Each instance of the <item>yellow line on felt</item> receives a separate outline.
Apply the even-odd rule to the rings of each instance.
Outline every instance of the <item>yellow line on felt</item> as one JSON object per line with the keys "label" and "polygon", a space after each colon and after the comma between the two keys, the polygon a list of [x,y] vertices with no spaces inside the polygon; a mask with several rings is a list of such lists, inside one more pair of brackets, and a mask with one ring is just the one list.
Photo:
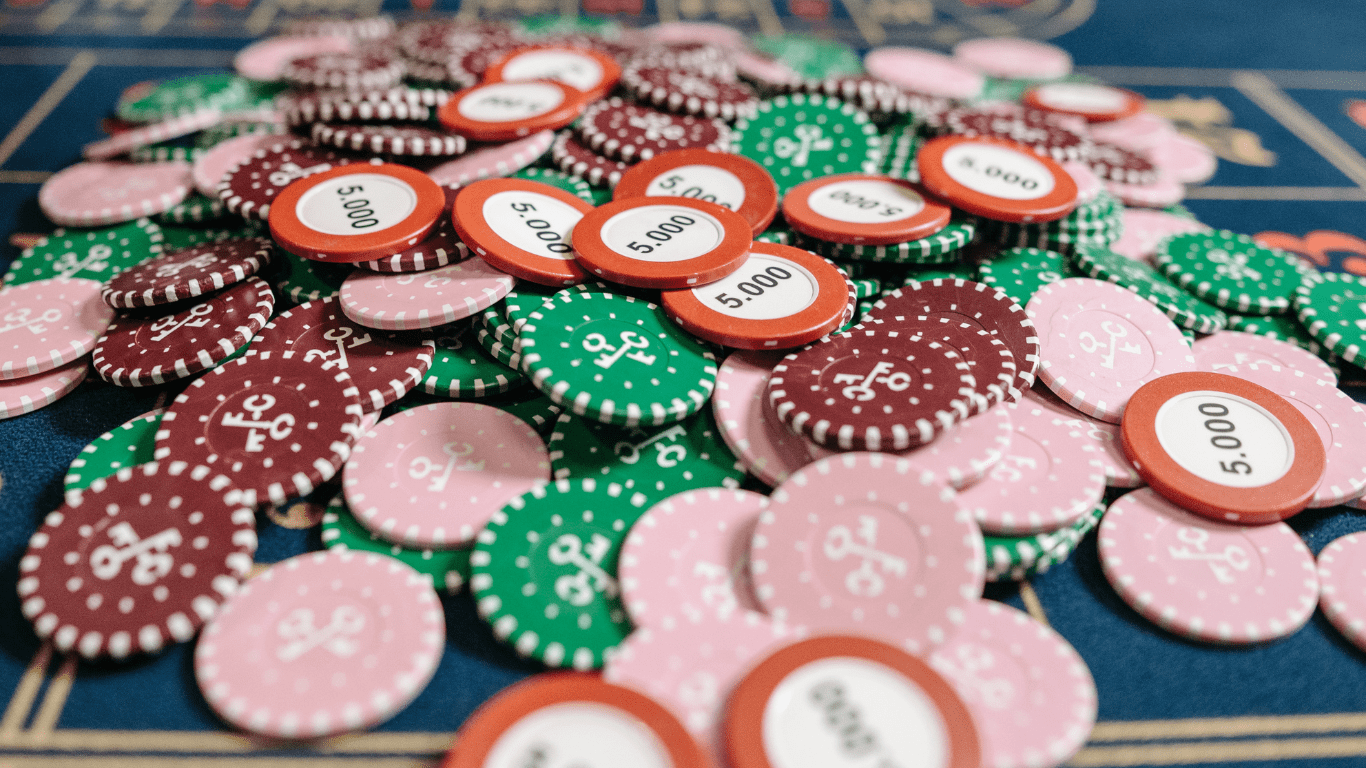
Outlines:
{"label": "yellow line on felt", "polygon": [[17,184],[41,184],[53,175],[53,172],[43,171],[0,171],[0,184],[8,183]]}
{"label": "yellow line on felt", "polygon": [[69,20],[84,2],[84,0],[57,0],[45,8],[35,19],[35,23],[41,32],[50,33]]}
{"label": "yellow line on felt", "polygon": [[264,34],[275,20],[279,7],[275,0],[262,0],[244,22],[244,26],[250,34],[257,36]]}
{"label": "yellow line on felt", "polygon": [[73,684],[78,664],[77,654],[68,654],[63,659],[61,666],[49,685],[30,726],[28,736],[35,741],[42,742],[51,734],[59,719]]}
{"label": "yellow line on felt", "polygon": [[1125,766],[1180,765],[1260,761],[1295,760],[1309,758],[1355,757],[1366,756],[1366,737],[1343,737],[1314,739],[1271,739],[1251,741],[1217,741],[1127,746],[1086,747],[1066,764],[1072,768],[1110,768]]}
{"label": "yellow line on felt", "polygon": [[0,167],[4,164],[29,136],[52,112],[96,63],[96,55],[88,50],[82,50],[75,55],[62,73],[47,89],[33,106],[28,110],[0,144]]}
{"label": "yellow line on felt", "polygon": [[0,721],[0,743],[7,742],[22,731],[45,676],[52,654],[51,644],[44,642],[34,655],[19,682]]}
{"label": "yellow line on felt", "polygon": [[849,14],[855,26],[870,46],[875,46],[883,44],[886,38],[886,32],[880,24],[873,20],[861,0],[841,0]]}
{"label": "yellow line on felt", "polygon": [[658,19],[660,23],[666,23],[679,21],[678,11],[676,6],[674,0],[656,0],[656,7]]}
{"label": "yellow line on felt", "polygon": [[[7,745],[11,748],[29,746],[47,751],[63,751],[121,753],[152,752],[163,753],[246,754],[267,744],[242,734],[214,731],[57,729],[41,740]],[[369,755],[382,754],[437,755],[446,753],[454,743],[454,733],[430,732],[382,732],[344,735],[318,741],[309,745],[312,753],[334,755]]]}
{"label": "yellow line on felt", "polygon": [[1217,718],[1195,718],[1175,720],[1115,721],[1097,723],[1090,737],[1090,743],[1117,741],[1139,741],[1175,739],[1224,738],[1277,734],[1300,735],[1317,733],[1366,731],[1366,713],[1347,712],[1327,714]]}
{"label": "yellow line on felt", "polygon": [[1238,72],[1231,77],[1231,84],[1275,119],[1341,171],[1358,186],[1366,187],[1366,159],[1272,82],[1267,76],[1256,72]]}
{"label": "yellow line on felt", "polygon": [[471,21],[478,18],[479,14],[479,0],[462,0],[455,18],[466,21]]}
{"label": "yellow line on felt", "polygon": [[140,24],[142,31],[147,34],[158,34],[170,20],[183,3],[183,0],[152,0],[151,7],[144,16]]}
{"label": "yellow line on felt", "polygon": [[1308,201],[1317,202],[1357,202],[1366,201],[1366,191],[1358,187],[1275,187],[1198,186],[1187,189],[1186,199],[1226,200]]}
{"label": "yellow line on felt", "polygon": [[771,0],[749,0],[749,4],[759,26],[761,33],[768,35],[781,35],[784,31],[781,21],[773,5]]}
{"label": "yellow line on felt", "polygon": [[1040,600],[1028,581],[1020,581],[1018,589],[1022,600],[1029,615],[1033,618],[1046,626],[1051,626]]}

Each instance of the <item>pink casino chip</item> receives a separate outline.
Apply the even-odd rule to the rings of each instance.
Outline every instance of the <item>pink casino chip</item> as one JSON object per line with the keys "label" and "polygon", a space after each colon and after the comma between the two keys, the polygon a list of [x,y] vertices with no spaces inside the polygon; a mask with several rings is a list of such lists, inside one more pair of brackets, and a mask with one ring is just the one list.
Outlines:
{"label": "pink casino chip", "polygon": [[1028,399],[1007,404],[1014,433],[1008,450],[983,481],[964,490],[958,497],[959,504],[973,513],[983,531],[996,535],[1019,536],[1056,530],[1077,521],[1101,501],[1107,484],[1104,467],[1093,444],[1077,429],[1065,421],[1056,419],[1052,411]]}
{"label": "pink casino chip", "polygon": [[0,288],[0,381],[34,376],[78,360],[89,354],[113,319],[113,311],[100,298],[102,283],[89,279],[53,277],[48,279]]}
{"label": "pink casino chip", "polygon": [[1105,188],[1104,183],[1086,163],[1074,161],[1061,162],[1063,168],[1076,184],[1078,190],[1077,195],[1077,205],[1083,205],[1094,201]]}
{"label": "pink casino chip", "polygon": [[505,177],[512,174],[534,162],[548,150],[555,137],[554,131],[544,130],[525,137],[504,143],[488,144],[474,144],[463,154],[427,170],[427,174],[440,185],[450,187],[459,187],[480,179]]}
{"label": "pink casino chip", "polygon": [[1293,634],[1310,619],[1320,595],[1314,557],[1295,531],[1283,522],[1252,526],[1222,523],[1182,510],[1147,487],[1131,492],[1110,505],[1099,526],[1098,545],[1103,572],[1120,597],[1142,616],[1165,630],[1189,638],[1224,645],[1259,643]]}
{"label": "pink casino chip", "polygon": [[1196,184],[1208,181],[1217,172],[1218,160],[1214,152],[1201,142],[1182,134],[1177,133],[1166,137],[1148,151],[1148,158],[1157,168],[1183,184]]}
{"label": "pink casino chip", "polygon": [[1272,365],[1301,372],[1309,377],[1323,380],[1337,386],[1337,375],[1332,368],[1318,356],[1294,344],[1260,335],[1236,331],[1222,331],[1211,335],[1198,338],[1192,346],[1197,370],[1221,373],[1232,373],[1230,367],[1234,369],[1249,365]]}
{"label": "pink casino chip", "polygon": [[792,474],[771,496],[769,509],[762,513],[751,546],[751,572],[759,600],[776,620],[811,630],[852,632],[892,643],[912,653],[922,653],[943,642],[961,620],[963,609],[980,597],[985,577],[985,555],[980,531],[971,514],[954,501],[954,493],[913,461],[875,453],[849,453],[825,459]]}
{"label": "pink casino chip", "polygon": [[902,455],[934,473],[938,480],[960,491],[980,481],[1008,452],[1014,433],[1011,420],[1011,409],[1003,402],[981,414],[955,424],[932,442]]}
{"label": "pink casino chip", "polygon": [[982,743],[982,765],[1000,768],[1007,766],[1055,766],[1064,764],[1085,744],[1095,723],[1098,708],[1096,685],[1084,660],[1062,635],[1022,612],[999,602],[981,600],[968,607],[964,623],[946,643],[933,651],[927,662],[953,686],[975,717]]}
{"label": "pink casino chip", "polygon": [[1033,387],[1025,392],[1025,401],[1041,406],[1051,411],[1053,419],[1077,432],[1097,450],[1091,455],[1100,461],[1106,476],[1106,485],[1110,487],[1135,488],[1144,485],[1143,479],[1124,453],[1119,425],[1095,419],[1071,407],[1045,387]]}
{"label": "pink casino chip", "polygon": [[282,79],[284,70],[294,59],[331,53],[349,53],[355,49],[356,43],[348,37],[336,36],[277,36],[258,41],[240,50],[233,59],[233,66],[239,75],[251,80],[262,81],[277,81]]}
{"label": "pink casino chip", "polygon": [[429,579],[396,559],[377,554],[335,549],[301,555],[276,564],[244,584],[204,629],[195,652],[195,676],[206,700],[218,715],[237,728],[264,736],[288,739],[312,739],[370,727],[388,720],[421,693],[434,673],[445,648],[445,623],[442,607]]}
{"label": "pink casino chip", "polygon": [[1178,204],[1184,199],[1185,187],[1179,180],[1160,172],[1158,179],[1150,183],[1136,184],[1114,181],[1105,181],[1107,190],[1127,206],[1143,208],[1163,208]]}
{"label": "pink casino chip", "polygon": [[871,50],[864,58],[864,65],[868,73],[880,79],[915,93],[952,99],[966,100],[978,96],[985,84],[985,77],[975,69],[960,61],[931,50],[906,47],[882,47]]}
{"label": "pink casino chip", "polygon": [[249,134],[232,138],[215,145],[195,160],[192,167],[192,178],[195,189],[201,194],[212,199],[219,199],[219,186],[229,172],[253,158],[257,152],[281,143],[282,137],[272,134]]}
{"label": "pink casino chip", "polygon": [[410,409],[385,419],[358,440],[345,467],[344,491],[347,502],[359,522],[384,539],[411,547],[449,548],[471,543],[490,517],[512,499],[551,479],[548,451],[538,433],[519,418],[497,408],[466,402],[445,402]]}
{"label": "pink casino chip", "polygon": [[42,211],[54,222],[62,226],[89,227],[125,222],[166,211],[183,201],[189,193],[191,185],[191,165],[184,162],[132,163],[122,162],[85,162],[73,165],[51,176],[39,189],[38,200]]}
{"label": "pink casino chip", "polygon": [[1195,220],[1158,210],[1138,208],[1126,208],[1122,213],[1123,235],[1109,248],[1114,252],[1135,260],[1151,263],[1161,241],[1172,235],[1210,231],[1209,227]]}
{"label": "pink casino chip", "polygon": [[346,278],[340,290],[342,308],[347,317],[360,325],[386,330],[412,330],[442,325],[474,315],[503,299],[516,284],[516,279],[490,266],[480,258],[474,258],[421,273],[380,273],[358,270]]}
{"label": "pink casino chip", "polygon": [[1070,406],[1101,420],[1118,424],[1130,397],[1143,385],[1166,374],[1195,371],[1195,359],[1179,328],[1151,303],[1119,285],[1088,278],[1069,278],[1042,287],[1029,302],[1026,311],[1037,328],[1040,341],[1040,379]]}
{"label": "pink casino chip", "polygon": [[956,60],[991,77],[1003,79],[1052,80],[1064,77],[1072,72],[1072,58],[1064,49],[1036,40],[1008,37],[992,37],[967,40],[954,45],[953,55]]}
{"label": "pink casino chip", "polygon": [[1170,120],[1150,112],[1140,112],[1134,115],[1111,122],[1095,123],[1090,126],[1091,137],[1096,141],[1110,143],[1137,152],[1144,153],[1177,133],[1175,126]]}
{"label": "pink casino chip", "polygon": [[23,378],[0,381],[0,419],[12,418],[32,412],[51,404],[74,391],[88,375],[89,365],[83,359],[37,375]]}
{"label": "pink casino chip", "polygon": [[1362,650],[1366,650],[1366,534],[1352,533],[1334,540],[1320,552],[1317,562],[1317,573],[1321,590],[1319,606],[1332,625],[1348,640]]}
{"label": "pink casino chip", "polygon": [[747,471],[769,486],[777,486],[786,480],[791,473],[817,460],[835,454],[830,451],[788,431],[768,404],[766,384],[773,367],[783,359],[785,352],[733,352],[721,366],[717,378],[712,405],[723,440],[744,465]]}
{"label": "pink casino chip", "polygon": [[767,496],[749,491],[718,488],[706,488],[677,494],[654,505],[633,525],[620,550],[618,568],[622,597],[634,625],[672,628],[681,623],[728,620],[736,616],[762,612],[748,578],[749,544],[760,514],[769,505]]}

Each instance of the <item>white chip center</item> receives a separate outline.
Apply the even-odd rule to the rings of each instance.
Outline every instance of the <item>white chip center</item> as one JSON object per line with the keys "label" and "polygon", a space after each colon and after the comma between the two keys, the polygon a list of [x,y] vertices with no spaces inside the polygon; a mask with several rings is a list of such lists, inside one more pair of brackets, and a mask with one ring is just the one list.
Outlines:
{"label": "white chip center", "polygon": [[486,200],[482,209],[482,216],[495,233],[517,248],[539,256],[567,261],[572,259],[571,232],[583,215],[573,207],[557,199],[534,192],[514,190],[496,193]]}
{"label": "white chip center", "polygon": [[491,749],[483,765],[489,768],[524,768],[528,766],[545,766],[549,768],[568,768],[572,766],[591,766],[595,768],[675,768],[667,751],[656,735],[636,718],[621,710],[601,704],[586,702],[567,702],[547,706],[528,714],[505,730]]}
{"label": "white chip center", "polygon": [[950,147],[943,155],[943,168],[953,180],[974,191],[991,197],[1010,200],[1031,200],[1043,197],[1052,192],[1056,182],[1048,168],[1030,155],[1003,147],[984,143],[966,142]]}
{"label": "white chip center", "polygon": [[925,692],[899,672],[876,662],[854,657],[831,657],[812,662],[789,673],[777,686],[765,706],[762,727],[764,749],[773,768],[869,768],[886,765],[901,768],[942,768],[948,765],[950,753],[947,730],[937,707]]}
{"label": "white chip center", "polygon": [[356,173],[331,178],[315,186],[302,195],[295,206],[296,217],[309,229],[329,235],[364,235],[385,230],[401,222],[413,213],[417,203],[417,192],[403,180],[389,175],[372,173]]}
{"label": "white chip center", "polygon": [[632,208],[613,216],[602,226],[601,235],[607,246],[620,255],[642,261],[662,263],[683,261],[700,257],[716,248],[723,241],[725,230],[720,221],[706,213],[688,207],[660,204]]}
{"label": "white chip center", "polygon": [[692,289],[694,296],[707,307],[728,316],[748,320],[769,320],[793,316],[809,307],[819,294],[819,282],[809,271],[792,261],[768,254],[752,253],[742,267],[721,280]]}
{"label": "white chip center", "polygon": [[1295,456],[1293,440],[1280,421],[1259,405],[1236,395],[1214,391],[1191,391],[1177,396],[1163,404],[1157,411],[1155,429],[1160,445],[1179,465],[1201,478],[1220,485],[1237,488],[1260,487],[1274,482],[1285,476],[1293,464]]}
{"label": "white chip center", "polygon": [[1043,103],[1056,109],[1085,113],[1094,112],[1099,113],[1123,110],[1127,101],[1126,94],[1116,89],[1098,85],[1081,83],[1060,83],[1042,86],[1035,91],[1036,97]]}
{"label": "white chip center", "polygon": [[470,120],[489,123],[509,122],[531,118],[550,112],[563,102],[564,94],[560,88],[545,83],[531,82],[506,82],[493,84],[477,89],[462,98],[457,107],[459,114]]}
{"label": "white chip center", "polygon": [[568,51],[551,49],[527,52],[510,59],[503,69],[501,78],[506,81],[557,80],[584,91],[597,87],[603,80],[603,71],[600,63],[592,57]]}
{"label": "white chip center", "polygon": [[915,190],[899,184],[880,180],[858,179],[837,182],[816,188],[809,196],[807,202],[811,209],[821,216],[839,221],[857,224],[877,224],[901,221],[915,216],[925,208],[925,200]]}
{"label": "white chip center", "polygon": [[711,165],[698,164],[681,166],[662,173],[651,181],[644,192],[646,197],[672,196],[692,198],[714,203],[736,212],[746,200],[746,190],[742,180],[728,170]]}

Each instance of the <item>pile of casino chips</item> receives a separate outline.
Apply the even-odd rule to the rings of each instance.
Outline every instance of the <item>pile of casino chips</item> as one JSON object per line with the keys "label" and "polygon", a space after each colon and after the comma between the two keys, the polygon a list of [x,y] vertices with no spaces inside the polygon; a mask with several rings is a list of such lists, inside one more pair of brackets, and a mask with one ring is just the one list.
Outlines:
{"label": "pile of casino chips", "polygon": [[[878,48],[858,62],[812,38],[746,40],[727,28],[682,23],[637,30],[382,19],[308,22],[242,50],[231,73],[131,88],[117,106],[116,132],[43,186],[38,202],[61,229],[23,253],[0,290],[3,415],[26,413],[76,389],[90,366],[112,386],[158,388],[170,403],[98,438],[70,466],[66,503],[45,518],[20,566],[22,610],[60,651],[120,660],[198,637],[194,674],[208,704],[230,725],[270,737],[306,739],[378,725],[422,692],[442,658],[446,620],[435,592],[468,589],[495,637],[550,669],[496,696],[463,725],[450,766],[530,764],[551,745],[561,762],[697,765],[837,765],[851,755],[892,764],[932,750],[945,765],[1060,765],[1084,744],[1096,715],[1096,688],[1083,661],[1060,634],[981,594],[987,581],[1021,580],[1061,562],[1097,526],[1101,566],[1121,598],[1163,630],[1219,644],[1261,643],[1297,631],[1318,604],[1358,644],[1363,547],[1347,536],[1315,561],[1284,518],[1366,494],[1366,412],[1336,387],[1339,371],[1361,362],[1363,285],[1235,233],[1208,229],[1178,205],[1184,186],[1214,173],[1213,155],[1145,111],[1140,96],[1074,75],[1066,52],[1024,39],[968,40],[948,56],[918,49]],[[302,498],[320,508],[322,550],[253,569],[257,529]]]}

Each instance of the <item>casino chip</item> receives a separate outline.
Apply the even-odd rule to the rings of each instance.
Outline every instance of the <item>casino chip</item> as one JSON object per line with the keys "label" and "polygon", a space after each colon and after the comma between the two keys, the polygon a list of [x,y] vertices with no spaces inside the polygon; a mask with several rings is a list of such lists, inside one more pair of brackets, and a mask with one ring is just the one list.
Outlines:
{"label": "casino chip", "polygon": [[113,227],[90,230],[71,230],[59,229],[44,237],[28,248],[12,263],[4,276],[2,284],[8,286],[56,277],[89,279],[104,282],[125,270],[162,252],[162,230],[145,217]]}
{"label": "casino chip", "polygon": [[1351,274],[1326,272],[1311,280],[1306,280],[1297,290],[1294,306],[1300,321],[1314,339],[1347,362],[1360,365],[1363,361],[1363,348],[1366,344],[1366,280]]}
{"label": "casino chip", "polygon": [[491,516],[509,500],[550,479],[550,464],[544,443],[533,429],[514,416],[492,407],[474,403],[450,402],[431,404],[403,411],[383,420],[357,441],[347,462],[343,486],[347,503],[361,524],[384,539],[410,547],[448,548],[468,545]]}
{"label": "casino chip", "polygon": [[1138,208],[1126,208],[1122,213],[1122,234],[1119,240],[1110,245],[1110,250],[1133,260],[1151,262],[1156,254],[1160,243],[1170,236],[1211,231],[1209,227],[1191,219],[1163,211]]}
{"label": "casino chip", "polygon": [[914,93],[954,100],[972,100],[980,94],[985,84],[984,76],[967,63],[931,50],[909,47],[877,47],[865,54],[863,63],[870,75]]}
{"label": "casino chip", "polygon": [[629,163],[647,160],[666,151],[691,148],[723,150],[731,140],[731,129],[721,120],[669,114],[646,107],[628,104],[616,97],[592,104],[577,123],[577,131],[587,147],[607,157]]}
{"label": "casino chip", "polygon": [[888,245],[925,238],[943,229],[949,222],[951,212],[948,205],[924,193],[909,182],[868,174],[842,174],[814,179],[795,186],[785,194],[782,206],[784,218],[794,230],[809,237],[826,241],[850,244]]}
{"label": "casino chip", "polygon": [[1140,614],[1159,627],[1188,638],[1223,645],[1243,645],[1261,643],[1294,634],[1311,618],[1320,593],[1313,555],[1293,529],[1281,521],[1259,526],[1220,523],[1189,512],[1164,499],[1151,487],[1133,491],[1111,504],[1099,527],[1098,546],[1102,571],[1121,598]]}
{"label": "casino chip", "polygon": [[444,652],[446,629],[442,607],[427,577],[396,559],[379,554],[334,549],[300,555],[275,564],[246,583],[205,628],[194,654],[195,676],[206,701],[227,723],[253,734],[280,739],[313,739],[371,727],[390,719],[421,693],[435,672]]}
{"label": "casino chip", "polygon": [[1005,537],[983,536],[984,544],[987,554],[987,578],[988,582],[1022,581],[1035,575],[1045,573],[1053,566],[1064,562],[1084,537],[1097,526],[1106,510],[1106,505],[1101,503],[1072,525],[1052,532],[1020,537]]}
{"label": "casino chip", "polygon": [[1132,117],[1143,110],[1145,103],[1143,96],[1132,91],[1094,83],[1076,82],[1044,83],[1025,92],[1022,101],[1028,106],[1050,112],[1081,117],[1089,123],[1102,123]]}
{"label": "casino chip", "polygon": [[818,459],[827,456],[830,452],[788,431],[768,405],[767,382],[773,367],[783,360],[782,353],[754,352],[735,352],[726,358],[718,373],[712,404],[718,426],[725,442],[753,476],[770,487],[779,485],[794,471]]}
{"label": "casino chip", "polygon": [[538,182],[560,189],[573,195],[584,202],[595,204],[596,197],[593,187],[585,180],[557,170],[540,166],[530,166],[512,174],[507,178]]}
{"label": "casino chip", "polygon": [[71,393],[84,381],[89,371],[89,364],[82,359],[37,375],[16,379],[0,380],[0,419],[8,419],[27,414],[51,404]]}
{"label": "casino chip", "polygon": [[122,309],[170,304],[235,285],[255,274],[271,262],[273,252],[272,243],[264,238],[251,238],[220,241],[169,252],[154,259],[123,271],[108,280],[102,292],[102,298],[111,308]]}
{"label": "casino chip", "polygon": [[930,140],[922,147],[918,155],[922,184],[931,192],[959,209],[991,220],[1011,222],[1047,222],[1063,218],[1077,206],[1077,185],[1070,175],[1051,158],[1038,155],[1026,146],[1010,140],[987,137],[946,136]]}
{"label": "casino chip", "polygon": [[658,306],[626,296],[606,293],[581,293],[561,291],[539,309],[532,312],[517,339],[524,369],[530,374],[534,385],[571,413],[622,426],[657,426],[680,421],[703,407],[711,395],[716,375],[715,359],[712,353],[670,322]]}
{"label": "casino chip", "polygon": [[183,379],[217,365],[252,340],[269,318],[276,303],[270,289],[260,278],[251,277],[192,306],[164,305],[173,312],[159,316],[123,315],[116,318],[96,343],[91,363],[102,379],[119,387],[149,387]]}
{"label": "casino chip", "polygon": [[404,157],[438,157],[460,155],[468,146],[464,136],[412,125],[359,125],[315,123],[310,132],[315,142],[357,152],[366,152]]}
{"label": "casino chip", "polygon": [[54,277],[0,288],[0,318],[4,318],[4,329],[10,332],[0,342],[0,381],[30,377],[79,360],[91,352],[113,318],[113,311],[98,298],[102,285],[95,280]]}
{"label": "casino chip", "polygon": [[587,670],[601,667],[605,655],[618,646],[632,628],[622,603],[617,575],[618,551],[629,530],[648,505],[644,495],[627,492],[616,484],[589,479],[561,480],[532,489],[496,512],[479,534],[472,560],[471,586],[480,614],[490,623],[496,634],[524,656],[532,656],[551,666]]}
{"label": "casino chip", "polygon": [[663,66],[635,66],[624,71],[622,79],[624,84],[639,100],[672,112],[733,121],[741,117],[753,118],[756,113],[759,101],[752,89],[743,83],[728,81],[719,77],[708,77],[702,73]]}
{"label": "casino chip", "polygon": [[1037,385],[1024,391],[1024,401],[1049,411],[1054,424],[1064,427],[1080,436],[1082,440],[1094,448],[1091,457],[1100,461],[1105,474],[1107,487],[1135,488],[1143,485],[1144,481],[1123,450],[1119,425],[1093,418],[1073,408],[1059,398],[1045,386]]}
{"label": "casino chip", "polygon": [[[270,133],[252,133],[227,139],[213,145],[193,161],[192,176],[195,190],[206,197],[219,200],[219,186],[226,176],[239,165],[251,160],[257,152],[282,143],[282,137]],[[225,207],[225,203],[219,202]]]}
{"label": "casino chip", "polygon": [[422,382],[423,391],[429,394],[456,399],[465,398],[484,398],[526,385],[527,377],[522,371],[499,361],[496,356],[485,351],[475,338],[480,333],[468,325],[451,324],[438,328],[434,340],[436,346],[431,367]]}
{"label": "casino chip", "polygon": [[677,197],[662,199],[646,197],[619,199],[588,211],[573,229],[572,237],[573,255],[586,270],[600,277],[628,286],[669,290],[716,282],[737,270],[746,261],[752,240],[752,227],[742,216],[712,203]]}
{"label": "casino chip", "polygon": [[1289,309],[1292,298],[1306,275],[1298,256],[1259,245],[1250,237],[1225,230],[1173,235],[1159,244],[1155,260],[1165,273],[1183,288],[1223,308],[1246,314],[1280,314]]}
{"label": "casino chip", "polygon": [[541,131],[562,128],[583,114],[590,97],[573,87],[552,79],[520,82],[485,82],[455,93],[437,112],[441,124],[449,130],[474,141],[487,142],[504,142],[525,137]]}
{"label": "casino chip", "polygon": [[889,245],[846,244],[817,240],[804,239],[802,244],[830,258],[863,262],[885,262],[912,265],[923,265],[945,263],[957,260],[960,252],[973,238],[978,230],[976,223],[967,218],[950,220],[946,226],[934,234],[917,240]]}
{"label": "casino chip", "polygon": [[1319,606],[1330,623],[1348,640],[1359,648],[1366,649],[1366,636],[1363,632],[1364,619],[1366,619],[1366,590],[1362,589],[1360,575],[1366,568],[1365,548],[1366,537],[1358,533],[1351,533],[1334,540],[1319,553],[1317,561],[1317,574],[1321,590]]}
{"label": "casino chip", "polygon": [[1221,331],[1227,324],[1227,317],[1222,311],[1180,288],[1161,273],[1143,262],[1129,259],[1103,246],[1095,245],[1078,245],[1073,252],[1076,268],[1082,274],[1121,285],[1151,302],[1180,327],[1202,334],[1212,334]]}
{"label": "casino chip", "polygon": [[[355,162],[362,162],[342,153],[317,146],[306,140],[276,137],[276,141],[260,149],[249,159],[244,161],[222,176],[217,187],[217,196],[223,200],[229,211],[248,219],[268,220],[274,200],[287,187],[296,180],[315,176]],[[377,166],[381,162],[376,158],[368,163]]]}
{"label": "casino chip", "polygon": [[601,99],[614,89],[622,73],[621,67],[610,55],[586,46],[582,47],[563,45],[534,45],[515,49],[492,61],[483,72],[484,82],[517,82],[531,80],[555,80],[566,84],[583,93],[590,102]]}
{"label": "casino chip", "polygon": [[737,121],[729,150],[757,162],[770,172],[782,194],[804,181],[840,173],[875,173],[881,156],[880,136],[865,113],[842,101],[817,95],[791,94],[760,102],[757,116]]}
{"label": "casino chip", "polygon": [[757,236],[772,222],[778,211],[778,189],[772,178],[762,166],[747,157],[702,149],[683,149],[658,154],[652,159],[636,164],[622,174],[613,191],[613,200],[635,197],[686,197],[714,203],[744,216]]}
{"label": "casino chip", "polygon": [[87,162],[70,166],[48,178],[38,191],[38,203],[44,214],[57,225],[73,227],[89,227],[123,223],[169,210],[187,197],[191,189],[190,164],[182,162],[151,163]]}
{"label": "casino chip", "polygon": [[560,286],[580,283],[587,277],[584,269],[574,258],[571,234],[584,215],[593,210],[593,206],[571,193],[544,183],[517,179],[486,179],[463,187],[455,198],[451,214],[454,228],[464,242],[488,264],[519,279],[545,285]]}
{"label": "casino chip", "polygon": [[348,456],[363,414],[356,385],[346,371],[330,371],[291,349],[278,354],[268,350],[213,369],[211,375],[194,380],[167,411],[156,439],[156,458],[206,465],[227,473],[249,507],[268,500],[277,504],[305,495],[334,476]]}
{"label": "casino chip", "polygon": [[551,157],[558,168],[574,177],[582,179],[591,184],[615,185],[631,165],[599,155],[588,146],[580,142],[572,132],[566,130],[556,137],[551,147]]}
{"label": "casino chip", "polygon": [[155,462],[119,470],[113,477],[98,479],[45,518],[20,563],[18,589],[23,614],[32,621],[39,638],[51,640],[58,652],[76,652],[88,660],[106,656],[120,661],[138,653],[157,653],[169,644],[186,641],[231,598],[251,566],[256,547],[255,516],[250,506],[224,496],[231,485],[221,476],[177,462],[162,466]]}
{"label": "casino chip", "polygon": [[1291,403],[1273,391],[1236,376],[1217,373],[1189,372],[1160,377],[1142,386],[1131,398],[1120,428],[1124,449],[1146,482],[1159,493],[1188,510],[1217,521],[1259,526],[1289,518],[1307,507],[1325,475],[1326,451],[1315,426]]}
{"label": "casino chip", "polygon": [[353,51],[317,53],[293,58],[279,70],[282,79],[294,85],[322,89],[344,89],[350,91],[369,91],[382,90],[397,85],[407,69],[403,60],[377,46],[371,46]]}
{"label": "casino chip", "polygon": [[356,271],[352,264],[331,264],[309,260],[285,251],[278,254],[274,268],[274,287],[294,303],[302,303],[335,296],[339,291],[346,278]]}
{"label": "casino chip", "polygon": [[1229,329],[1286,342],[1319,356],[1332,364],[1336,359],[1334,355],[1326,350],[1309,333],[1296,314],[1260,316],[1226,313],[1229,318]]}
{"label": "casino chip", "polygon": [[[239,99],[247,84],[245,80],[226,72],[214,72],[179,78],[153,84],[152,89],[126,92],[116,106],[115,113],[119,119],[137,123],[148,123],[205,110],[220,109]],[[126,97],[130,92],[137,94],[132,98]]]}
{"label": "casino chip", "polygon": [[72,462],[63,481],[67,501],[74,499],[74,492],[88,488],[96,480],[114,475],[120,469],[142,465],[154,460],[155,435],[165,410],[159,408],[144,415],[137,417],[102,435],[84,448]]}
{"label": "casino chip", "polygon": [[1197,339],[1192,348],[1198,370],[1222,373],[1240,369],[1248,365],[1273,365],[1337,385],[1337,375],[1332,367],[1315,354],[1293,343],[1247,332],[1225,331]]}
{"label": "casino chip", "polygon": [[1026,306],[1035,293],[1043,286],[1056,282],[1071,275],[1063,255],[1052,250],[1024,247],[1004,250],[983,259],[977,264],[977,278],[983,283],[1002,292],[1020,307]]}
{"label": "casino chip", "polygon": [[1011,417],[1013,403],[1002,403],[977,416],[958,422],[933,441],[902,455],[933,474],[938,482],[962,491],[978,484],[997,463],[1008,453],[1014,434]]}
{"label": "casino chip", "polygon": [[411,334],[386,333],[355,324],[340,311],[335,297],[329,296],[304,303],[277,316],[259,332],[249,355],[272,350],[276,355],[290,351],[307,363],[319,362],[323,371],[339,371],[348,374],[359,392],[362,408],[367,413],[376,412],[401,398],[421,381],[433,365],[434,341]]}
{"label": "casino chip", "polygon": [[961,41],[954,46],[952,52],[955,59],[976,69],[993,78],[1017,80],[1055,80],[1068,76],[1072,70],[1072,59],[1068,52],[1056,46],[1036,40],[1010,37],[984,37]]}
{"label": "casino chip", "polygon": [[457,321],[477,313],[502,299],[516,283],[514,278],[490,266],[478,257],[417,274],[391,274],[354,271],[343,283],[340,293],[341,306],[347,317],[360,325],[386,330],[409,330],[427,328]]}

